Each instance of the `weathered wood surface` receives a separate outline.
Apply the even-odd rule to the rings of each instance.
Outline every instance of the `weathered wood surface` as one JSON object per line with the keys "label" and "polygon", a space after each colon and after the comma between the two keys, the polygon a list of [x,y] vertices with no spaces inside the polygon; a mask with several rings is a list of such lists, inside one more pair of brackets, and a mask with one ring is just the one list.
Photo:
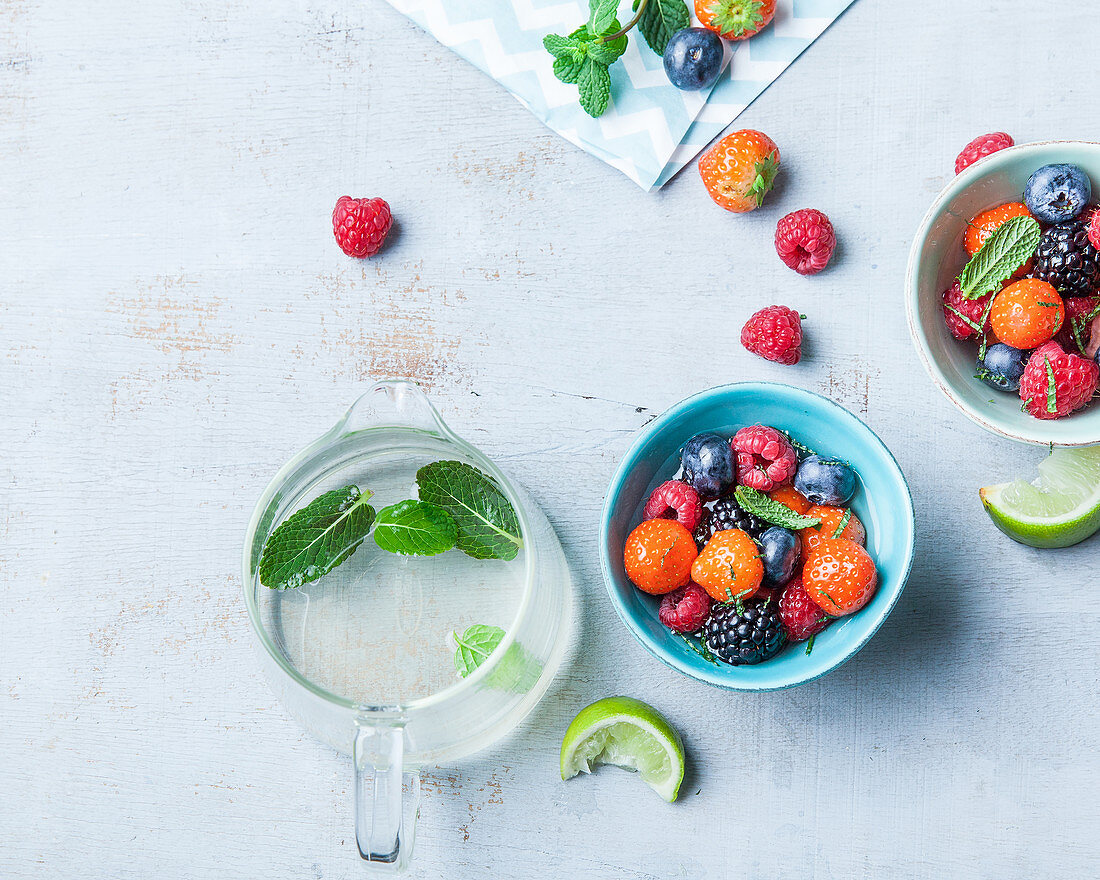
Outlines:
{"label": "weathered wood surface", "polygon": [[[1032,468],[1041,453],[994,439],[963,420],[925,377],[907,338],[900,291],[910,237],[962,144],[977,132],[1005,127],[1020,140],[1096,136],[1096,19],[1089,3],[1036,9],[1025,1],[907,4],[861,0],[740,119],[773,135],[783,150],[783,183],[764,211],[737,218],[712,207],[692,169],[652,196],[550,133],[492,83],[379,2],[182,0],[156,4],[0,2],[0,406],[0,718],[0,876],[359,878],[352,831],[349,762],[303,735],[272,698],[251,656],[238,574],[239,547],[252,503],[277,466],[339,415],[373,377],[399,373],[420,379],[452,424],[527,484],[559,529],[579,585],[584,624],[575,657],[542,705],[512,737],[470,760],[426,771],[415,878],[566,877],[1083,877],[1096,875],[1098,608],[1092,597],[1097,544],[1044,554],[1005,541],[981,514],[975,488]],[[916,496],[921,540],[910,586],[888,622],[860,656],[829,678],[786,693],[724,694],[670,674],[630,639],[607,603],[596,560],[596,522],[605,484],[635,428],[680,397],[713,383],[743,378],[781,379],[828,394],[866,419],[896,452]],[[655,703],[684,731],[691,762],[681,804],[665,806],[624,772],[559,783],[555,755],[567,720],[590,699],[624,691]],[[383,194],[399,217],[400,233],[381,259],[355,263],[334,248],[328,218],[336,196]],[[769,242],[780,214],[809,205],[828,211],[842,241],[835,267],[805,280],[781,266]],[[779,300],[807,312],[807,360],[790,369],[749,357],[735,341],[742,320],[757,307]]]}

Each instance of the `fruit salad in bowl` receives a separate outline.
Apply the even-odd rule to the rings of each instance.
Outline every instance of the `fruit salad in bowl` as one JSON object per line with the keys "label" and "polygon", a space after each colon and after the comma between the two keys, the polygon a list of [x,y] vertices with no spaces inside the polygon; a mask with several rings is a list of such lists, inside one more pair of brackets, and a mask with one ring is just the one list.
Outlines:
{"label": "fruit salad in bowl", "polygon": [[937,386],[970,418],[989,430],[1021,441],[1060,445],[1100,444],[1100,407],[1093,405],[1100,382],[1100,218],[1095,199],[1100,197],[1100,144],[1056,142],[1001,148],[966,165],[928,211],[909,257],[907,304],[910,327],[918,352]]}
{"label": "fruit salad in bowl", "polygon": [[645,427],[620,465],[606,497],[601,532],[601,558],[609,593],[618,613],[636,638],[659,659],[694,678],[736,690],[773,690],[815,679],[841,664],[862,647],[886,617],[902,590],[911,564],[914,535],[912,505],[903,475],[887,449],[863,423],[833,402],[806,391],[774,383],[741,383],[713,389],[685,400]]}

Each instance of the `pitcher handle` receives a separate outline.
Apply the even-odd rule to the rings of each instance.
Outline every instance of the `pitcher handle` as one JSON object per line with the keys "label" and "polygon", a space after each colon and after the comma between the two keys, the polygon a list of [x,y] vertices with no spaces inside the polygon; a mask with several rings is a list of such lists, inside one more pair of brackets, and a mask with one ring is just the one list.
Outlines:
{"label": "pitcher handle", "polygon": [[449,435],[449,430],[427,397],[415,382],[407,379],[385,379],[374,384],[356,400],[334,430],[339,433],[346,433],[379,426],[413,428],[443,436]]}
{"label": "pitcher handle", "polygon": [[358,725],[353,746],[353,756],[355,779],[355,808],[356,838],[361,857],[376,867],[400,873],[407,867],[414,840],[416,819],[419,811],[420,773],[404,769],[404,730],[402,726],[370,724],[363,722]]}

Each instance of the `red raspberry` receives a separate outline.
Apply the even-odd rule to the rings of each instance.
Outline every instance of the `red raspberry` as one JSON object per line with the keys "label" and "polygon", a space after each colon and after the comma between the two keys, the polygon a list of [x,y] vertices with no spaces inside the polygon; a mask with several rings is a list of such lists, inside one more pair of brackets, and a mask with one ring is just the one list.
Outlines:
{"label": "red raspberry", "polygon": [[1087,404],[1095,393],[1100,375],[1100,369],[1095,361],[1076,354],[1066,353],[1058,343],[1051,341],[1037,348],[1030,356],[1020,381],[1019,394],[1026,410],[1038,419],[1053,419],[1065,416]]}
{"label": "red raspberry", "polygon": [[756,312],[746,323],[741,332],[741,344],[749,351],[771,361],[788,365],[796,364],[800,361],[802,336],[801,325],[801,317],[798,312],[783,306],[773,305]]}
{"label": "red raspberry", "polygon": [[960,152],[955,162],[955,174],[959,173],[967,167],[990,154],[1014,145],[1014,139],[1005,132],[992,132],[978,137],[973,140]]}
{"label": "red raspberry", "polygon": [[796,575],[785,587],[779,601],[779,615],[785,631],[790,641],[803,641],[824,630],[832,620],[803,588],[801,575]]}
{"label": "red raspberry", "polygon": [[336,241],[345,254],[359,258],[370,257],[379,251],[392,225],[392,214],[389,206],[382,198],[355,199],[348,196],[343,196],[338,199],[332,215],[333,228]]}
{"label": "red raspberry", "polygon": [[730,441],[737,460],[738,482],[760,491],[767,492],[788,481],[794,476],[798,466],[798,460],[795,450],[786,437],[775,428],[760,425],[741,428]]}
{"label": "red raspberry", "polygon": [[1088,221],[1088,240],[1094,247],[1100,250],[1100,208],[1094,208]]}
{"label": "red raspberry", "polygon": [[1075,353],[1081,352],[1091,357],[1095,350],[1090,354],[1089,350],[1093,334],[1092,330],[1095,320],[1100,313],[1100,297],[1068,297],[1063,300],[1065,311],[1065,317],[1063,325],[1053,338],[1065,351]]}
{"label": "red raspberry", "polygon": [[677,480],[670,480],[662,484],[652,493],[643,510],[643,519],[648,520],[660,518],[675,519],[689,531],[694,530],[702,518],[703,506],[698,493],[692,486]]}
{"label": "red raspberry", "polygon": [[[990,317],[986,310],[994,294],[990,293],[976,299],[966,299],[962,293],[960,283],[956,280],[952,287],[944,291],[942,295],[943,304],[942,309],[948,329],[956,339],[963,340],[980,336],[976,326],[982,326],[987,333],[990,328]],[[984,314],[986,316],[984,325],[980,323]]]}
{"label": "red raspberry", "polygon": [[776,251],[785,265],[802,275],[816,274],[826,267],[835,250],[836,240],[833,227],[826,214],[814,209],[803,209],[788,214],[778,221],[774,240]]}
{"label": "red raspberry", "polygon": [[659,606],[658,615],[660,622],[674,632],[683,633],[693,633],[699,630],[710,611],[713,601],[707,592],[699,585],[694,582],[689,583],[664,596]]}

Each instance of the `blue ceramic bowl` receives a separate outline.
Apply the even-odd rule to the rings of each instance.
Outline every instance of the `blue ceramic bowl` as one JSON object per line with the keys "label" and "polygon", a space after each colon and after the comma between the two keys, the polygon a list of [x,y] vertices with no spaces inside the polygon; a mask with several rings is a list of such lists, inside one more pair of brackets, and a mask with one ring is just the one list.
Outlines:
{"label": "blue ceramic bowl", "polygon": [[[853,414],[820,395],[777,383],[740,383],[713,388],[681,401],[640,431],[611,480],[603,509],[600,540],[601,561],[608,593],[618,614],[635,638],[653,655],[676,670],[701,681],[734,690],[765,691],[794,686],[821,677],[853,656],[872,636],[892,610],[906,583],[914,553],[914,514],[910,493],[898,464],[880,439]],[[641,521],[643,505],[654,488],[677,473],[681,445],[694,434],[711,430],[731,437],[741,427],[762,423],[789,432],[797,441],[819,452],[850,461],[861,481],[851,505],[868,532],[867,547],[880,573],[877,594],[863,610],[837,621],[817,637],[811,654],[807,656],[802,645],[788,646],[776,657],[757,665],[736,667],[708,662],[660,623],[656,614],[660,599],[637,590],[625,575],[622,552],[629,532]]]}

